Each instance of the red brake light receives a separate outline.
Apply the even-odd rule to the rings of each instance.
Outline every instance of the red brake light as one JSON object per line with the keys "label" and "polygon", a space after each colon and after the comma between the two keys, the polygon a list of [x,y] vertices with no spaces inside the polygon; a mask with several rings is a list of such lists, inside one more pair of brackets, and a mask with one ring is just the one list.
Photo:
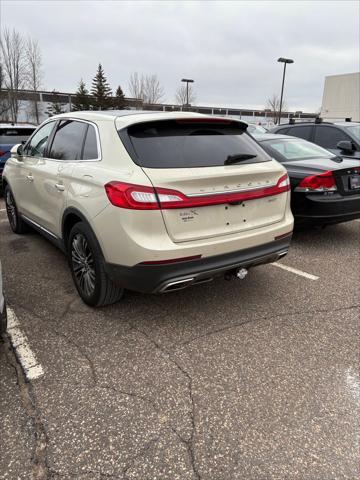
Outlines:
{"label": "red brake light", "polygon": [[0,156],[6,155],[4,154],[7,152],[0,150],[0,151]]}
{"label": "red brake light", "polygon": [[231,203],[235,202],[252,200],[275,195],[289,191],[290,187],[289,177],[286,173],[278,181],[275,185],[256,188],[249,190],[244,190],[236,192],[210,194],[192,195],[187,196],[178,191],[164,188],[143,186],[114,181],[105,185],[105,189],[110,202],[115,206],[128,209],[147,210],[167,209],[190,208]]}
{"label": "red brake light", "polygon": [[325,191],[334,191],[337,189],[335,179],[332,171],[327,171],[321,174],[309,176],[303,179],[299,184],[296,190],[300,190]]}

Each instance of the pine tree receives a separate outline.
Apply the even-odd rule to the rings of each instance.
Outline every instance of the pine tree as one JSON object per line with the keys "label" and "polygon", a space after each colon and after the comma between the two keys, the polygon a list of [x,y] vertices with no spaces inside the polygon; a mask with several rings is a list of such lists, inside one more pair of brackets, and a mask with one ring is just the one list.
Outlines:
{"label": "pine tree", "polygon": [[112,94],[111,89],[106,79],[102,65],[100,62],[96,74],[92,82],[91,93],[94,97],[93,105],[93,109],[101,110],[105,110],[111,107],[112,99]]}
{"label": "pine tree", "polygon": [[54,100],[53,102],[49,102],[48,105],[47,109],[45,113],[50,117],[54,115],[65,113],[65,105],[59,101],[59,98],[56,91],[54,89],[52,92],[54,95]]}
{"label": "pine tree", "polygon": [[115,95],[113,98],[113,108],[116,109],[120,110],[126,108],[126,105],[125,96],[122,89],[120,85],[119,85],[116,90]]}
{"label": "pine tree", "polygon": [[89,95],[89,93],[86,87],[85,83],[82,78],[79,83],[79,86],[72,103],[72,110],[75,111],[89,110],[91,105],[91,101]]}

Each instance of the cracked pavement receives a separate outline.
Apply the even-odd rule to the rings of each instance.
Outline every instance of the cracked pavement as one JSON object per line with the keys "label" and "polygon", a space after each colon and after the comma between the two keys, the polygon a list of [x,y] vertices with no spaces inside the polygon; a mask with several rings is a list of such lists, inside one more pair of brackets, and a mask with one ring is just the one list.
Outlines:
{"label": "cracked pavement", "polygon": [[314,282],[269,265],[252,270],[245,281],[226,282],[222,279],[186,290],[161,296],[128,293],[121,303],[93,311],[77,297],[64,255],[34,232],[21,237],[11,234],[3,211],[0,215],[0,256],[3,264],[7,301],[16,314],[35,354],[44,369],[44,376],[27,383],[8,343],[0,345],[0,479],[156,480],[217,480],[240,479],[258,480],[277,479],[312,480],[359,479],[359,421],[360,399],[359,361],[359,244],[360,222],[355,222],[296,234],[289,255],[283,260],[284,264],[319,276],[319,281]]}

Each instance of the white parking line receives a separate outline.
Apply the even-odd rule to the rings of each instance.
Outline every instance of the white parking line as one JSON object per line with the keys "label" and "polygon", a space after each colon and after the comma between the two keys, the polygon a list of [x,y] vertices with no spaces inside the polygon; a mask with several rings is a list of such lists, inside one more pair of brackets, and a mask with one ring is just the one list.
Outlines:
{"label": "white parking line", "polygon": [[0,212],[2,212],[6,211],[6,209],[0,209]]}
{"label": "white parking line", "polygon": [[277,262],[272,263],[270,264],[273,265],[282,269],[290,272],[304,277],[310,280],[312,280],[314,281],[319,279],[319,277],[297,269],[281,264]]}
{"label": "white parking line", "polygon": [[8,323],[7,332],[16,355],[24,371],[25,375],[28,380],[33,380],[43,375],[44,371],[42,367],[38,362],[35,355],[31,349],[26,335],[21,330],[20,323],[14,312],[11,308],[7,308]]}

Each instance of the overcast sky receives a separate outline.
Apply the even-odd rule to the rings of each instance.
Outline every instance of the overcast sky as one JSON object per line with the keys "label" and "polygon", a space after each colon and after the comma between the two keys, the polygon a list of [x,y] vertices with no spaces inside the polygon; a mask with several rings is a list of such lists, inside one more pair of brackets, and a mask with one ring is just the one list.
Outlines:
{"label": "overcast sky", "polygon": [[324,76],[359,71],[359,1],[181,1],[175,2],[165,1],[33,1],[1,0],[1,28],[12,27],[38,40],[42,51],[45,89],[71,92],[75,91],[81,76],[89,87],[99,62],[103,63],[110,85],[115,89],[119,83],[128,96],[128,79],[133,71],[157,74],[165,89],[165,101],[172,104],[181,78],[185,77],[195,79],[196,105],[262,107],[273,93],[280,93],[283,66],[276,61],[280,56],[292,58],[296,62],[288,67],[285,89],[285,99],[290,110],[315,111],[321,106]]}

